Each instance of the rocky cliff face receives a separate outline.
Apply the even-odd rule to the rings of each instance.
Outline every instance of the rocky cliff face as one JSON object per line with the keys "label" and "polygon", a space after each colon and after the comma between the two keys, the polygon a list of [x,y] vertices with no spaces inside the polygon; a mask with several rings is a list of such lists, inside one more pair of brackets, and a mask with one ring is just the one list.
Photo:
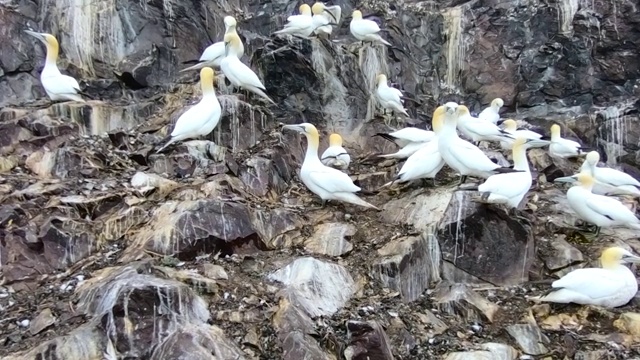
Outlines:
{"label": "rocky cliff face", "polygon": [[[505,99],[504,117],[518,118],[546,130],[556,120],[584,143],[601,149],[609,164],[622,164],[631,174],[640,161],[639,80],[640,12],[633,1],[543,1],[337,2],[346,18],[330,41],[270,37],[300,4],[288,1],[37,1],[13,0],[0,3],[0,28],[5,39],[0,43],[0,260],[3,282],[0,292],[2,354],[8,359],[150,358],[255,359],[366,359],[456,359],[515,358],[522,354],[589,359],[633,356],[634,314],[616,315],[637,305],[612,312],[530,305],[523,297],[547,287],[529,281],[556,277],[595,260],[602,246],[614,242],[640,250],[637,234],[627,230],[606,230],[597,242],[590,242],[568,225],[575,217],[563,202],[564,191],[546,180],[575,171],[575,163],[553,163],[543,151],[529,151],[537,182],[521,218],[507,218],[502,210],[473,203],[472,192],[457,190],[450,172],[438,179],[438,186],[379,192],[366,198],[383,209],[380,214],[334,203],[321,209],[297,178],[305,143],[294,135],[280,133],[278,123],[312,122],[325,133],[339,131],[356,160],[349,173],[365,190],[374,191],[398,172],[396,163],[371,161],[371,153],[393,151],[392,145],[370,135],[388,128],[377,115],[371,92],[376,73],[384,72],[414,101],[406,103],[415,125],[428,124],[436,105],[453,99],[478,112],[496,96]],[[231,92],[220,80],[216,87],[225,112],[210,141],[192,141],[164,154],[154,154],[154,146],[171,128],[172,121],[199,96],[196,73],[179,73],[183,61],[196,59],[207,45],[221,39],[224,15],[235,15],[246,49],[243,61],[255,69],[278,106],[263,106],[260,100]],[[38,80],[43,61],[44,47],[22,32],[27,28],[56,34],[62,48],[62,71],[75,76],[94,99],[85,103],[49,103]],[[363,46],[349,35],[348,16],[355,6],[376,17],[394,48]]]}

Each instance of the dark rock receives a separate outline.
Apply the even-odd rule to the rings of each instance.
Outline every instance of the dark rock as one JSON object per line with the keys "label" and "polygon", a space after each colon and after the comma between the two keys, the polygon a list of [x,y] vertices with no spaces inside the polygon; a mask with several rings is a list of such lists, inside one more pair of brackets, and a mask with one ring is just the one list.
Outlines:
{"label": "dark rock", "polygon": [[373,360],[390,360],[394,359],[393,355],[390,349],[389,340],[384,330],[380,324],[376,322],[366,322],[351,320],[346,325],[350,340],[349,344],[344,354],[347,359],[360,360],[368,359]]}

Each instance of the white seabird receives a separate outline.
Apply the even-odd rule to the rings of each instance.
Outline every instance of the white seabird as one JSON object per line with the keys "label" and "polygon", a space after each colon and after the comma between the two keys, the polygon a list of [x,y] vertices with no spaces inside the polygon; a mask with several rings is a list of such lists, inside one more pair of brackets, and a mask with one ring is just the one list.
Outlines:
{"label": "white seabird", "polygon": [[596,181],[592,190],[594,194],[604,195],[625,194],[640,196],[640,182],[629,174],[615,169],[604,167],[596,167],[601,157],[597,151],[591,151],[586,156],[585,160],[580,168],[581,172],[587,172],[594,177]]}
{"label": "white seabird", "polygon": [[42,84],[47,94],[52,101],[62,101],[66,100],[86,102],[80,95],[81,90],[77,80],[70,76],[62,74],[57,66],[57,62],[59,51],[59,44],[57,40],[53,35],[46,33],[41,33],[25,30],[25,33],[36,38],[46,45],[47,52],[46,56],[45,65],[41,73],[40,78]]}
{"label": "white seabird", "polygon": [[216,96],[213,84],[214,82],[214,72],[212,68],[208,67],[203,67],[200,72],[200,81],[202,93],[202,97],[200,101],[180,116],[177,121],[171,134],[164,141],[169,141],[156,152],[159,153],[168,146],[175,142],[191,138],[208,135],[217,125],[221,116],[221,106]]}
{"label": "white seabird", "polygon": [[456,131],[457,120],[459,116],[465,115],[469,112],[467,107],[463,105],[459,105],[453,102],[449,102],[436,109],[434,116],[439,116],[444,118],[443,127],[438,137],[438,149],[446,164],[461,175],[461,185],[466,180],[466,176],[469,175],[477,177],[486,178],[498,173],[508,173],[518,171],[512,169],[503,167],[491,161],[478,147],[459,137]]}
{"label": "white seabird", "polygon": [[634,255],[627,250],[619,247],[610,247],[603,251],[600,258],[602,268],[585,268],[573,270],[559,279],[553,282],[551,291],[546,295],[528,298],[532,300],[559,303],[571,303],[600,306],[607,308],[614,308],[627,304],[636,294],[638,290],[637,280],[634,273],[623,264],[628,263],[640,263],[640,257]]}
{"label": "white seabird", "polygon": [[[511,119],[508,119],[503,122],[503,130],[509,133],[515,137],[522,137],[526,139],[537,140],[537,141],[529,143],[529,148],[539,147],[543,147],[549,145],[551,141],[545,140],[541,140],[542,135],[531,130],[523,129],[517,130],[517,124],[515,120]],[[513,140],[509,139],[506,139],[500,142],[502,149],[509,150],[512,148]]]}
{"label": "white seabird", "polygon": [[240,61],[237,52],[238,45],[241,41],[238,35],[234,33],[230,33],[225,35],[224,39],[226,54],[225,58],[221,61],[220,66],[223,73],[235,87],[244,89],[259,95],[273,104],[276,103],[264,92],[266,89],[256,74],[246,65]]}
{"label": "white seabird", "polygon": [[439,117],[434,115],[432,118],[432,124],[435,134],[433,138],[414,153],[408,157],[394,180],[383,185],[382,187],[389,186],[395,182],[404,183],[413,180],[429,178],[434,179],[434,185],[437,173],[441,170],[445,163],[438,149],[438,137],[443,125],[443,120],[441,116]]}
{"label": "white seabird", "polygon": [[309,123],[304,123],[300,124],[283,126],[283,130],[288,129],[303,133],[307,139],[307,148],[305,156],[300,172],[300,178],[307,188],[322,199],[323,207],[327,200],[337,200],[379,210],[377,207],[359,198],[355,193],[362,190],[360,187],[356,186],[347,174],[339,170],[323,165],[318,156],[319,136],[318,132],[315,126]]}
{"label": "white seabird", "polygon": [[505,104],[501,98],[496,98],[491,101],[490,106],[482,110],[478,116],[478,119],[493,122],[491,123],[497,124],[500,119],[499,113],[500,109]]}
{"label": "white seabird", "polygon": [[338,5],[331,6],[327,6],[320,2],[316,2],[312,7],[312,24],[313,32],[317,35],[323,35],[321,34],[331,35],[332,31],[333,25],[338,25],[340,21],[341,17],[341,7]]}
{"label": "white seabird", "polygon": [[353,36],[357,39],[363,42],[369,42],[373,43],[375,42],[379,42],[388,46],[391,46],[391,44],[385,40],[378,34],[381,30],[376,22],[368,19],[363,19],[361,11],[355,9],[352,14],[352,19],[350,23],[350,31]]}
{"label": "white seabird", "polygon": [[[585,147],[573,140],[565,139],[561,137],[561,130],[559,125],[553,124],[551,127],[551,133],[549,149],[549,153],[551,157],[558,158],[567,158],[576,157],[584,154]],[[542,139],[547,140],[544,136]]]}
{"label": "white seabird", "polygon": [[[225,45],[224,41],[220,41],[209,46],[204,50],[199,59],[197,64],[196,64],[179,71],[182,72],[200,69],[207,66],[219,68],[222,60],[225,56]],[[224,20],[225,28],[225,35],[231,33],[238,35],[236,28],[237,24],[236,19],[232,16],[225,16]],[[235,51],[238,58],[242,58],[244,51],[244,46],[241,40],[235,44]],[[191,63],[191,61],[185,63]]]}
{"label": "white seabird", "polygon": [[402,148],[395,153],[378,155],[379,157],[386,158],[404,159],[410,156],[435,138],[435,132],[412,127],[407,127],[391,133],[378,133],[373,136],[379,136],[396,144]]}
{"label": "white seabird", "polygon": [[640,221],[631,210],[624,205],[618,200],[601,195],[593,194],[592,189],[595,181],[593,177],[586,172],[582,172],[576,175],[566,177],[556,178],[553,182],[563,182],[572,183],[577,182],[577,186],[572,186],[567,192],[567,198],[569,205],[581,219],[596,226],[595,236],[598,235],[601,227],[611,227],[622,226],[640,230]]}
{"label": "white seabird", "polygon": [[382,74],[378,74],[376,78],[377,86],[376,93],[376,97],[379,102],[386,112],[386,109],[399,112],[403,114],[408,117],[410,116],[405,109],[403,105],[403,93],[399,90],[393,87],[389,87],[387,83],[387,79],[386,75]]}
{"label": "white seabird", "polygon": [[309,37],[314,31],[312,14],[311,7],[307,4],[302,4],[299,8],[300,15],[292,15],[287,18],[287,24],[285,24],[284,28],[273,33],[275,34],[287,34],[304,37],[305,38]]}
{"label": "white seabird", "polygon": [[501,129],[495,124],[473,117],[466,106],[460,106],[458,109],[459,116],[457,122],[457,127],[460,132],[477,144],[479,141],[501,141],[507,139],[513,140],[513,135]]}
{"label": "white seabird", "polygon": [[531,147],[529,144],[540,140],[527,139],[523,137],[519,137],[514,141],[512,151],[514,163],[514,170],[521,170],[521,172],[506,173],[493,175],[488,178],[484,183],[478,186],[478,192],[483,193],[482,199],[487,202],[491,203],[504,204],[511,208],[517,208],[520,203],[530,189],[532,182],[532,178],[526,152],[527,149]]}
{"label": "white seabird", "polygon": [[330,146],[325,150],[321,156],[321,161],[324,165],[332,167],[343,170],[347,169],[349,165],[351,160],[350,156],[347,152],[342,145],[343,141],[342,137],[338,133],[334,133],[330,135]]}

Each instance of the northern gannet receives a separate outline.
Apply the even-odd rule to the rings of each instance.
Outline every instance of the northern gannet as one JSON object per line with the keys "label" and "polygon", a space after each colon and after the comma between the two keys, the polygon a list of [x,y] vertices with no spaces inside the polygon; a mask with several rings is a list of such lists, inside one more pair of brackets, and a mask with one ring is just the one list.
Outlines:
{"label": "northern gannet", "polygon": [[458,109],[458,114],[457,127],[459,131],[474,142],[487,141],[501,141],[507,139],[514,139],[513,135],[501,129],[496,125],[471,116],[467,107],[461,105]]}
{"label": "northern gannet", "polygon": [[308,37],[313,33],[314,29],[312,21],[312,16],[311,7],[307,4],[302,4],[299,8],[300,15],[292,15],[287,18],[287,24],[285,24],[284,28],[273,33],[276,34],[287,34],[299,36],[304,37]]}
{"label": "northern gannet", "polygon": [[302,133],[306,136],[308,144],[304,160],[300,172],[300,177],[302,181],[309,190],[319,196],[322,199],[323,207],[327,200],[337,200],[379,210],[377,207],[359,198],[354,192],[362,191],[360,187],[356,186],[348,175],[336,169],[323,165],[318,156],[319,136],[318,132],[315,126],[309,123],[304,123],[293,125],[284,125],[283,129],[290,129]]}
{"label": "northern gannet", "polygon": [[[581,172],[586,172],[585,171],[595,178],[596,181],[592,190],[596,194],[602,195],[627,194],[640,195],[640,182],[627,173],[615,169],[604,167],[596,167],[601,157],[597,151],[591,151],[586,156],[585,160],[580,168]],[[615,190],[621,190],[619,192]]]}
{"label": "northern gannet", "polygon": [[413,127],[407,127],[409,128],[404,128],[391,133],[378,133],[373,136],[379,136],[396,144],[401,147],[396,153],[377,155],[380,157],[402,159],[409,157],[436,137],[434,132]]}
{"label": "northern gannet", "polygon": [[318,35],[324,34],[329,35],[332,33],[332,26],[339,24],[341,16],[341,7],[338,5],[331,6],[327,6],[320,2],[316,2],[312,7],[312,22],[313,32]]}
{"label": "northern gannet", "polygon": [[330,134],[330,146],[325,150],[321,156],[321,161],[324,165],[344,170],[349,166],[351,160],[350,156],[347,152],[342,146],[343,140],[341,136],[336,133]]}
{"label": "northern gannet", "polygon": [[[220,41],[208,46],[203,52],[197,63],[196,64],[179,71],[182,72],[200,69],[206,66],[220,67],[220,63],[225,56],[225,41]],[[231,16],[225,16],[224,20],[225,28],[225,35],[231,33],[238,35],[236,29],[237,23],[235,18]],[[241,40],[235,43],[235,51],[238,58],[242,58],[244,51],[244,46]],[[186,61],[185,63],[193,63],[193,61]]]}
{"label": "northern gannet", "polygon": [[217,125],[220,119],[221,113],[221,107],[215,93],[213,85],[214,81],[214,72],[212,68],[208,67],[203,67],[200,72],[200,80],[202,92],[202,97],[200,101],[180,116],[177,121],[171,134],[164,141],[169,141],[156,152],[158,153],[174,142],[206,135],[210,133]]}
{"label": "northern gannet", "polygon": [[80,95],[81,90],[78,81],[72,77],[61,73],[57,66],[57,60],[59,52],[59,45],[57,40],[53,35],[46,33],[41,33],[25,30],[25,33],[36,38],[46,45],[47,53],[44,67],[40,76],[41,83],[50,99],[53,101],[67,100],[85,102],[85,101]]}
{"label": "northern gannet", "polygon": [[551,157],[560,158],[567,158],[576,157],[584,154],[585,147],[583,147],[577,142],[572,140],[561,138],[561,130],[559,125],[553,124],[551,127],[551,137],[547,138],[543,137],[542,140],[550,140],[549,153]]}
{"label": "northern gannet", "polygon": [[246,65],[240,61],[236,50],[241,41],[238,35],[234,33],[230,33],[225,35],[224,39],[226,55],[224,59],[221,61],[220,66],[223,73],[234,86],[245,89],[258,95],[264,98],[273,104],[276,103],[266,95],[264,86],[256,74]]}
{"label": "northern gannet", "polygon": [[598,235],[601,227],[608,227],[623,226],[640,230],[640,221],[631,210],[624,205],[618,200],[601,195],[593,194],[592,190],[594,183],[594,178],[586,172],[582,172],[576,175],[566,177],[556,178],[553,182],[563,182],[572,183],[577,182],[577,186],[572,186],[567,192],[567,199],[570,206],[581,219],[596,226],[595,236]]}
{"label": "northern gannet", "polygon": [[350,31],[353,36],[357,39],[363,42],[369,42],[373,43],[375,42],[379,42],[388,46],[391,46],[391,44],[385,40],[378,34],[381,30],[376,22],[367,19],[363,19],[361,11],[355,9],[352,14],[352,19],[350,23]]}
{"label": "northern gannet", "polygon": [[512,151],[514,163],[514,170],[521,170],[521,172],[506,173],[493,175],[488,178],[484,183],[478,186],[478,190],[482,195],[482,200],[490,203],[505,204],[511,208],[517,208],[520,203],[530,189],[532,183],[532,179],[526,151],[529,148],[528,143],[535,141],[522,137],[518,137],[514,142]]}
{"label": "northern gannet", "polygon": [[634,273],[623,264],[628,263],[640,263],[640,257],[634,255],[627,250],[619,247],[610,247],[603,251],[600,258],[601,268],[587,268],[577,269],[570,272],[552,283],[552,288],[548,294],[535,297],[529,297],[530,300],[560,303],[571,303],[600,306],[608,308],[614,308],[627,304],[636,294],[638,290],[637,280]]}
{"label": "northern gannet", "polygon": [[387,109],[399,112],[403,114],[408,117],[410,116],[404,108],[402,98],[404,94],[399,90],[388,86],[387,81],[386,75],[382,74],[378,74],[376,78],[377,86],[376,93],[376,97],[379,102],[386,112]]}
{"label": "northern gannet", "polygon": [[449,102],[435,109],[434,116],[443,117],[443,127],[438,137],[438,149],[446,164],[461,175],[461,185],[466,180],[466,176],[469,175],[477,177],[486,178],[498,173],[508,173],[519,171],[503,167],[493,162],[477,147],[467,141],[460,138],[456,132],[457,120],[458,117],[469,113],[468,108],[463,105],[459,105],[453,102]]}
{"label": "northern gannet", "polygon": [[501,98],[494,98],[491,103],[490,106],[482,110],[478,116],[478,119],[493,122],[491,123],[497,124],[500,119],[499,113],[500,109],[505,104]]}
{"label": "northern gannet", "polygon": [[394,180],[383,185],[382,187],[389,186],[395,182],[404,183],[413,180],[428,178],[434,179],[434,184],[437,173],[441,170],[445,163],[438,150],[438,135],[442,128],[443,124],[443,117],[434,115],[432,118],[432,125],[435,135],[432,139],[414,153],[408,157]]}
{"label": "northern gannet", "polygon": [[[526,139],[537,140],[537,141],[528,143],[529,148],[539,147],[543,147],[549,145],[551,141],[545,140],[541,140],[542,136],[541,134],[525,129],[517,130],[517,124],[515,120],[511,119],[508,119],[503,122],[503,130],[511,134],[515,137],[522,137]],[[514,140],[510,139],[506,139],[500,142],[502,149],[509,150],[511,149]]]}

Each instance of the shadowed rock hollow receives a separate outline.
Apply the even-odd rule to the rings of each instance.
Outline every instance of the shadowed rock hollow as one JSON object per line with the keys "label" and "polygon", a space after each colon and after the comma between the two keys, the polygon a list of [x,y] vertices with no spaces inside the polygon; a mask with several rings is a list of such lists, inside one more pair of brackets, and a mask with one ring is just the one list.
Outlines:
{"label": "shadowed rock hollow", "polygon": [[[298,135],[280,132],[279,123],[312,122],[321,129],[321,152],[331,131],[341,132],[354,161],[348,171],[363,190],[374,191],[394,177],[401,163],[372,161],[371,154],[395,151],[393,144],[370,135],[388,130],[371,96],[376,73],[383,72],[414,101],[405,101],[412,120],[393,119],[391,126],[429,126],[434,107],[452,99],[478,112],[497,96],[505,100],[502,117],[523,120],[547,132],[552,120],[562,124],[564,133],[600,150],[603,160],[637,176],[640,159],[639,84],[640,12],[633,1],[544,1],[333,2],[342,7],[343,19],[330,41],[271,36],[301,4],[297,2],[243,1],[36,1],[11,0],[0,3],[0,137],[0,354],[6,359],[370,359],[515,359],[521,356],[579,359],[630,358],[637,355],[637,300],[612,311],[528,304],[523,296],[545,291],[549,282],[573,269],[595,265],[601,248],[615,243],[640,251],[638,234],[626,229],[604,230],[596,242],[573,229],[574,214],[564,202],[565,190],[547,181],[575,172],[577,163],[554,163],[543,150],[530,150],[535,182],[521,217],[509,217],[502,209],[474,203],[473,192],[457,190],[457,179],[446,169],[433,185],[381,191],[363,198],[383,209],[380,213],[333,202],[323,208],[299,181],[297,173],[307,144]],[[246,50],[242,60],[255,70],[279,106],[267,106],[255,97],[231,92],[218,73],[216,87],[224,117],[209,138],[182,143],[156,155],[157,143],[171,131],[174,120],[200,96],[196,72],[179,73],[184,61],[197,59],[204,48],[222,37],[224,15],[235,15]],[[45,48],[22,31],[28,29],[56,34],[61,46],[60,69],[77,78],[92,101],[50,104],[39,82]],[[349,33],[349,17],[355,5],[381,24],[393,48],[362,46]]]}

